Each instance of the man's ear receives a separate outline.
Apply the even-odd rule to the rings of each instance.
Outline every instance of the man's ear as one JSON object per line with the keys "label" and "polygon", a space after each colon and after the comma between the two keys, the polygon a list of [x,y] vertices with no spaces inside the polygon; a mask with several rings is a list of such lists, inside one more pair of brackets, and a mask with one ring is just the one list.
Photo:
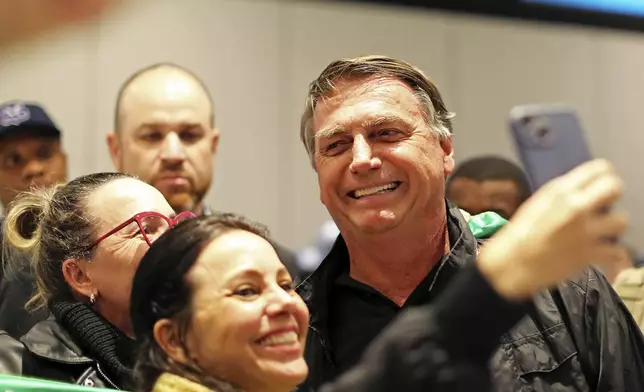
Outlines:
{"label": "man's ear", "polygon": [[214,128],[213,131],[212,141],[211,150],[213,154],[216,154],[218,146],[220,134],[220,131],[216,128]]}
{"label": "man's ear", "polygon": [[61,154],[61,158],[63,162],[64,174],[65,181],[68,181],[68,175],[69,171],[68,164],[68,157],[66,152],[65,151],[61,151],[60,154]]}
{"label": "man's ear", "polygon": [[113,131],[107,134],[106,140],[110,155],[110,157],[113,163],[114,168],[118,171],[122,171],[121,164],[121,156],[122,154],[118,135]]}
{"label": "man's ear", "polygon": [[90,298],[92,294],[95,294],[93,284],[91,278],[85,269],[83,263],[84,261],[80,259],[68,259],[63,262],[62,267],[63,276],[72,289],[72,291],[86,298]]}
{"label": "man's ear", "polygon": [[440,144],[442,149],[444,153],[444,175],[446,176],[452,173],[454,169],[455,165],[453,145],[451,136],[447,138],[440,139]]}
{"label": "man's ear", "polygon": [[179,333],[179,328],[174,321],[167,319],[160,319],[155,324],[153,328],[153,335],[156,342],[166,354],[170,358],[176,362],[185,365],[189,363],[187,355],[185,351],[185,344],[181,342],[181,337]]}

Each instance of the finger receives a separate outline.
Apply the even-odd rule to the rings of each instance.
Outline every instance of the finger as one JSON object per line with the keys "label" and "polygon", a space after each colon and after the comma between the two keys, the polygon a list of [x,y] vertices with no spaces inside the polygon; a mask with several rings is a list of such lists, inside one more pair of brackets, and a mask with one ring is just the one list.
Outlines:
{"label": "finger", "polygon": [[619,262],[623,257],[623,246],[616,244],[612,244],[604,243],[598,245],[593,248],[593,258],[591,262],[601,264],[607,264]]}
{"label": "finger", "polygon": [[584,163],[578,166],[559,178],[562,184],[569,189],[582,189],[591,184],[600,177],[610,173],[614,173],[615,171],[613,165],[608,161],[604,159],[597,159]]}
{"label": "finger", "polygon": [[601,210],[605,210],[620,199],[623,193],[623,183],[621,179],[614,175],[606,175],[596,178],[583,189],[578,190],[578,201],[584,209],[588,209],[594,212]]}
{"label": "finger", "polygon": [[597,215],[591,219],[589,230],[590,237],[601,241],[609,239],[614,239],[622,235],[628,227],[629,218],[627,214],[618,212],[610,212],[612,213],[601,214]]}

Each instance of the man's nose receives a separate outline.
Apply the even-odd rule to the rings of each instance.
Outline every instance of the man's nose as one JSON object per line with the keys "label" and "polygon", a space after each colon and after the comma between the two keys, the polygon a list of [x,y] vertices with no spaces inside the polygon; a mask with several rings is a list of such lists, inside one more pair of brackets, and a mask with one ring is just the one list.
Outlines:
{"label": "man's nose", "polygon": [[45,174],[45,165],[40,161],[36,159],[33,159],[24,167],[23,172],[23,180],[26,182],[32,182],[41,179]]}
{"label": "man's nose", "polygon": [[380,168],[382,164],[381,160],[373,155],[373,150],[367,139],[362,135],[358,135],[354,138],[352,150],[352,161],[349,168],[352,172],[358,174],[375,169]]}
{"label": "man's nose", "polygon": [[179,136],[175,132],[171,132],[166,135],[162,145],[161,158],[166,164],[179,164],[183,162],[186,158],[185,149],[183,144]]}

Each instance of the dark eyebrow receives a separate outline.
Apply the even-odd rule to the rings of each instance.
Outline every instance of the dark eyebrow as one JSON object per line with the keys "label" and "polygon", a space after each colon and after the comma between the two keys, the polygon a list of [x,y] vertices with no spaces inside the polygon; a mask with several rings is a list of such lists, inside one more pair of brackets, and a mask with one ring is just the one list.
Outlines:
{"label": "dark eyebrow", "polygon": [[138,132],[152,128],[157,128],[161,126],[161,124],[155,123],[146,123],[139,125],[135,130],[135,132]]}
{"label": "dark eyebrow", "polygon": [[136,131],[139,131],[151,128],[163,129],[168,128],[174,127],[183,128],[198,128],[203,129],[203,125],[198,122],[187,122],[169,123],[151,122],[149,123],[144,123],[140,125],[136,129]]}

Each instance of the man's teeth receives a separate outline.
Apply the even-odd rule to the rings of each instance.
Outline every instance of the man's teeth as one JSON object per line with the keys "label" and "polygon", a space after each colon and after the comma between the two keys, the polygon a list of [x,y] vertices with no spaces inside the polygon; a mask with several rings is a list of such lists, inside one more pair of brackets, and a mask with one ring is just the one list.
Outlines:
{"label": "man's teeth", "polygon": [[354,191],[355,198],[359,198],[365,196],[367,196],[380,193],[384,193],[396,189],[399,183],[393,182],[392,183],[380,186],[369,188],[361,189]]}
{"label": "man's teeth", "polygon": [[298,337],[297,333],[293,331],[286,332],[272,335],[260,341],[260,345],[267,346],[294,343],[298,341]]}

